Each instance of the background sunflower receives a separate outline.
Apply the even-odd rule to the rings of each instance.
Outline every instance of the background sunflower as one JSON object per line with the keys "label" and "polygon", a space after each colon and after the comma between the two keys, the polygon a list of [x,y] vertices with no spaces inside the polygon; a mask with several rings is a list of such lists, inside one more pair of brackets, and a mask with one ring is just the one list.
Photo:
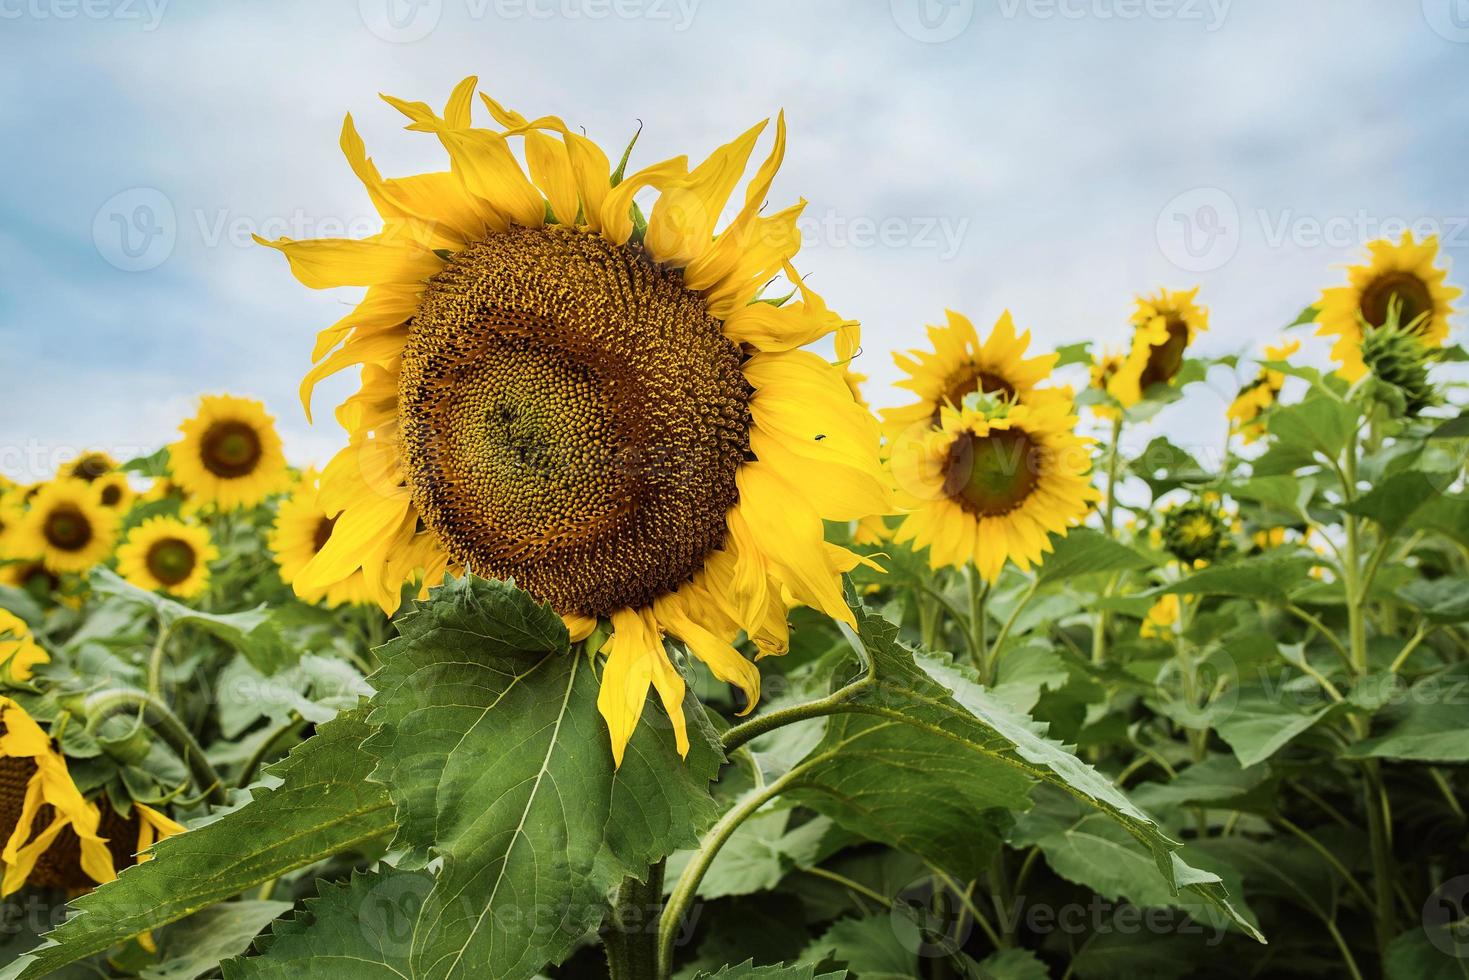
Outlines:
{"label": "background sunflower", "polygon": [[252,506],[288,486],[288,474],[280,440],[272,419],[259,401],[227,395],[202,396],[198,413],[181,425],[182,438],[168,448],[172,477],[191,500],[227,511]]}
{"label": "background sunflower", "polygon": [[119,573],[128,581],[142,589],[163,592],[182,598],[194,598],[207,587],[210,573],[209,564],[219,557],[207,528],[170,517],[156,516],[147,519],[130,531],[117,553]]}
{"label": "background sunflower", "polygon": [[46,483],[31,500],[12,546],[20,554],[35,555],[54,573],[83,572],[110,556],[116,539],[118,515],[97,503],[91,486],[80,478],[66,477]]}
{"label": "background sunflower", "polygon": [[1135,311],[1131,319],[1134,330],[1131,346],[1125,360],[1108,381],[1108,391],[1125,408],[1135,405],[1153,385],[1171,383],[1183,365],[1185,351],[1208,325],[1208,310],[1195,302],[1198,287],[1189,290],[1177,291],[1161,289],[1154,295],[1137,297]]}

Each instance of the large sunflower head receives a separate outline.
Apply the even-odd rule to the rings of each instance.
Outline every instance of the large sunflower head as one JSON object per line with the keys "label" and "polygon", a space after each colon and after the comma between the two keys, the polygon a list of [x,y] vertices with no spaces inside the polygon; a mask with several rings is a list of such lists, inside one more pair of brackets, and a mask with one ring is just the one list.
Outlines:
{"label": "large sunflower head", "polygon": [[1324,289],[1317,305],[1317,335],[1335,337],[1330,356],[1339,363],[1338,374],[1353,383],[1367,373],[1361,350],[1364,329],[1386,326],[1395,314],[1397,326],[1410,331],[1427,347],[1441,347],[1450,331],[1448,321],[1454,310],[1452,302],[1463,290],[1445,284],[1447,270],[1435,266],[1439,243],[1434,235],[1418,242],[1406,231],[1398,243],[1382,239],[1368,244],[1369,263],[1348,267],[1348,285]]}
{"label": "large sunflower head", "polygon": [[60,476],[77,478],[90,483],[118,469],[118,463],[110,454],[99,450],[92,450],[82,454],[61,469]]}
{"label": "large sunflower head", "polygon": [[56,479],[45,485],[32,499],[18,533],[14,547],[20,553],[38,556],[53,573],[84,572],[108,557],[115,543],[117,528],[117,514],[97,503],[91,486],[79,478],[69,477]]}
{"label": "large sunflower head", "polygon": [[[888,509],[875,421],[855,401],[840,368],[800,348],[833,333],[841,362],[855,351],[857,326],[834,315],[794,272],[800,205],[765,214],[764,204],[786,148],[784,121],[741,196],[733,198],[766,124],[755,125],[691,170],[680,156],[615,179],[604,150],[553,115],[530,119],[482,97],[495,126],[473,124],[475,78],[458,85],[441,114],[424,103],[386,100],[444,147],[449,170],[397,179],[380,176],[348,116],[340,145],[385,222],[383,232],[366,240],[273,241],[308,287],[367,286],[366,297],[352,313],[320,334],[302,398],[321,377],[360,364],[363,386],[336,413],[351,442],[322,472],[319,503],[336,522],[328,541],[293,579],[298,594],[309,595],[360,574],[374,599],[391,612],[406,581],[436,584],[449,569],[511,579],[560,611],[578,639],[610,620],[600,704],[619,760],[652,683],[687,746],[679,709],[685,682],[664,653],[663,635],[680,638],[720,679],[740,686],[754,705],[760,673],[730,644],[743,629],[765,653],[784,650],[786,596],[850,622],[839,577],[857,558],[823,543],[823,519],[851,520]],[[759,302],[762,287],[782,273],[796,288],[788,302]],[[656,192],[645,219],[633,196]]]}
{"label": "large sunflower head", "polygon": [[[329,515],[320,499],[319,476],[315,471],[307,470],[292,493],[280,502],[268,543],[277,565],[281,579],[285,584],[292,584],[303,569],[325,546],[330,539],[337,519]],[[324,601],[330,608],[345,604],[365,604],[373,601],[360,569],[347,579],[333,583],[324,589],[306,589],[300,596],[310,602]]]}
{"label": "large sunflower head", "polygon": [[1018,335],[1011,313],[1004,311],[983,343],[969,318],[947,309],[945,326],[927,326],[932,351],[917,349],[893,355],[895,362],[908,376],[895,384],[919,396],[913,404],[881,411],[885,427],[895,436],[910,426],[937,427],[943,407],[958,408],[968,394],[980,393],[1026,403],[1056,396],[1055,390],[1041,387],[1054,368],[1058,355],[1054,353],[1025,357],[1031,338],[1028,330]]}
{"label": "large sunflower head", "polygon": [[29,680],[36,665],[49,662],[49,656],[36,642],[28,625],[8,610],[0,609],[0,679],[22,682]]}
{"label": "large sunflower head", "polygon": [[[1284,375],[1278,370],[1263,366],[1254,380],[1242,387],[1226,411],[1227,417],[1246,442],[1253,442],[1264,434],[1264,424],[1258,417],[1274,404],[1284,384]],[[1291,340],[1265,349],[1265,361],[1285,361],[1300,349],[1299,341]]]}
{"label": "large sunflower head", "polygon": [[274,428],[274,421],[259,401],[227,395],[201,397],[199,412],[181,425],[182,438],[169,447],[172,477],[192,499],[226,510],[250,507],[288,486],[289,479],[280,439]]}
{"label": "large sunflower head", "polygon": [[219,556],[206,528],[171,517],[156,516],[148,519],[132,529],[118,550],[118,571],[128,581],[145,590],[162,592],[181,598],[192,598],[203,591],[209,581],[209,564]]}
{"label": "large sunflower head", "polygon": [[1183,366],[1185,352],[1200,332],[1208,329],[1208,310],[1195,302],[1198,286],[1190,290],[1176,291],[1161,289],[1154,295],[1136,297],[1136,309],[1131,319],[1134,330],[1129,353],[1109,381],[1108,390],[1124,408],[1136,404],[1152,386],[1170,384]]}
{"label": "large sunflower head", "polygon": [[944,408],[939,429],[899,438],[893,446],[892,468],[901,490],[898,502],[908,510],[894,538],[929,550],[929,562],[935,568],[973,563],[986,581],[995,582],[1008,559],[1025,571],[1051,550],[1050,534],[1064,535],[1083,519],[1098,494],[1090,484],[1091,441],[1075,434],[1076,421],[1070,402],[1059,398],[1034,405],[1014,404],[982,396],[970,397],[961,409]]}

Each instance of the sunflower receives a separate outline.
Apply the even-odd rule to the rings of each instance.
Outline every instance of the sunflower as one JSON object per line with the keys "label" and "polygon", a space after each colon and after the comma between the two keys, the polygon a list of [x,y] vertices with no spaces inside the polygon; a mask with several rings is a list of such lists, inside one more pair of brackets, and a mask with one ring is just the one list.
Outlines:
{"label": "sunflower", "polygon": [[49,656],[36,642],[27,624],[17,616],[5,609],[0,609],[0,677],[12,681],[28,681],[35,665],[49,662]]}
{"label": "sunflower", "polygon": [[[322,473],[319,501],[336,522],[328,542],[293,579],[298,594],[316,594],[361,572],[367,589],[387,612],[396,608],[402,583],[416,579],[426,588],[459,568],[515,582],[560,612],[577,640],[610,619],[599,703],[619,763],[652,684],[671,718],[681,752],[688,748],[680,704],[686,684],[664,651],[663,634],[682,640],[715,674],[757,702],[760,672],[731,645],[742,628],[764,654],[785,652],[787,597],[852,624],[839,579],[859,558],[823,541],[823,519],[852,520],[889,509],[879,458],[877,422],[855,402],[839,368],[802,347],[834,333],[838,361],[851,360],[858,326],[833,314],[793,269],[801,204],[764,215],[765,198],[785,152],[785,120],[722,231],[715,229],[766,125],[755,125],[691,170],[682,156],[614,177],[604,150],[553,115],[530,119],[482,97],[498,128],[476,128],[471,120],[476,79],[457,85],[441,116],[424,103],[386,99],[447,150],[449,171],[396,179],[381,178],[348,116],[340,145],[384,220],[384,232],[368,239],[261,242],[284,251],[297,278],[310,287],[367,286],[357,310],[319,334],[302,401],[321,377],[361,364],[362,388],[336,412],[350,440]],[[759,301],[762,286],[783,273],[795,290],[785,302]],[[658,192],[646,219],[632,201],[644,189]],[[529,177],[510,147],[521,139]]]}
{"label": "sunflower", "polygon": [[87,451],[62,468],[59,476],[77,478],[89,483],[117,470],[119,465],[111,455],[102,451]]}
{"label": "sunflower", "polygon": [[[1090,387],[1104,393],[1108,393],[1111,380],[1121,369],[1124,363],[1123,355],[1114,351],[1106,351],[1093,361],[1090,368]],[[1092,413],[1100,419],[1114,420],[1120,417],[1120,411],[1116,405],[1109,402],[1096,402],[1090,406]]]}
{"label": "sunflower", "polygon": [[119,514],[126,513],[136,496],[126,474],[120,471],[113,471],[97,478],[92,484],[96,500],[98,504]]}
{"label": "sunflower", "polygon": [[1197,567],[1219,558],[1229,548],[1228,531],[1225,514],[1215,504],[1203,499],[1183,503],[1166,511],[1161,531],[1161,545],[1180,562]]}
{"label": "sunflower", "polygon": [[985,580],[994,583],[1008,558],[1023,571],[1042,561],[1043,554],[1052,550],[1049,533],[1062,535],[1082,520],[1098,494],[1089,481],[1091,440],[1074,435],[1077,419],[1068,400],[1057,398],[1030,405],[971,395],[961,409],[943,408],[939,429],[900,438],[893,448],[893,471],[901,489],[898,503],[907,509],[894,540],[928,548],[931,567],[961,567],[972,561]]}
{"label": "sunflower", "polygon": [[17,536],[17,531],[24,519],[26,510],[20,490],[12,486],[0,492],[0,559],[24,557],[13,550],[13,543]]}
{"label": "sunflower", "polygon": [[201,397],[199,414],[181,424],[182,439],[169,447],[173,478],[188,496],[225,510],[251,507],[288,486],[289,479],[280,439],[274,428],[274,421],[259,401],[227,395]]}
{"label": "sunflower", "polygon": [[[320,499],[319,476],[315,471],[308,470],[303,474],[295,490],[280,503],[268,543],[284,583],[292,584],[306,565],[318,554],[330,539],[336,520],[328,514]],[[298,592],[305,601],[315,602],[323,600],[331,607],[347,604],[365,604],[373,602],[360,569],[346,579],[332,584],[323,590],[315,589]]]}
{"label": "sunflower", "polygon": [[1385,239],[1369,243],[1370,264],[1348,267],[1348,285],[1324,289],[1317,305],[1317,335],[1336,337],[1330,354],[1339,364],[1338,374],[1353,383],[1367,373],[1361,350],[1364,327],[1383,327],[1396,309],[1398,325],[1411,330],[1427,348],[1441,347],[1448,333],[1453,301],[1463,290],[1445,284],[1446,270],[1435,267],[1439,243],[1434,235],[1418,242],[1406,231],[1397,245]]}
{"label": "sunflower", "polygon": [[1194,302],[1199,287],[1184,291],[1159,290],[1155,296],[1137,296],[1137,307],[1131,319],[1134,331],[1129,353],[1109,381],[1107,390],[1125,408],[1136,405],[1153,385],[1168,384],[1176,377],[1183,364],[1185,351],[1201,331],[1207,330],[1208,310]]}
{"label": "sunflower", "polygon": [[48,482],[32,500],[12,546],[18,553],[38,556],[53,573],[84,572],[108,557],[116,541],[117,515],[96,502],[91,486],[79,478],[67,477]]}
{"label": "sunflower", "polygon": [[1174,626],[1178,621],[1180,613],[1180,602],[1177,594],[1166,594],[1159,597],[1148,610],[1140,628],[1140,635],[1144,638],[1164,638],[1172,635]]}
{"label": "sunflower", "polygon": [[0,695],[0,833],[7,839],[0,854],[0,897],[9,896],[25,885],[73,890],[88,888],[115,879],[118,870],[149,858],[143,852],[157,840],[181,832],[184,828],[159,811],[135,802],[120,814],[105,797],[89,802],[73,782],[64,756],[55,749],[49,736],[17,703]]}
{"label": "sunflower", "polygon": [[919,400],[911,405],[882,410],[884,425],[894,436],[911,426],[937,427],[942,407],[958,408],[967,394],[984,393],[1028,403],[1053,396],[1056,391],[1039,387],[1049,376],[1059,356],[1054,353],[1025,358],[1030,341],[1030,331],[1018,335],[1010,312],[1004,311],[982,344],[970,319],[956,312],[946,309],[946,326],[927,326],[932,352],[918,349],[892,355],[895,362],[908,376],[895,384],[916,394]]}
{"label": "sunflower", "polygon": [[0,567],[0,583],[26,592],[39,600],[49,597],[61,588],[61,580],[38,559],[24,559],[6,563]]}
{"label": "sunflower", "polygon": [[156,516],[148,519],[132,529],[118,550],[118,571],[129,582],[144,590],[164,592],[180,598],[193,598],[203,591],[209,580],[209,563],[219,556],[207,529],[170,517]]}
{"label": "sunflower", "polygon": [[[1280,371],[1262,366],[1256,378],[1241,389],[1228,408],[1226,414],[1246,442],[1253,442],[1264,434],[1264,424],[1258,420],[1259,416],[1275,402],[1284,384],[1284,376]],[[1285,361],[1300,349],[1299,341],[1292,340],[1265,349],[1265,361]]]}

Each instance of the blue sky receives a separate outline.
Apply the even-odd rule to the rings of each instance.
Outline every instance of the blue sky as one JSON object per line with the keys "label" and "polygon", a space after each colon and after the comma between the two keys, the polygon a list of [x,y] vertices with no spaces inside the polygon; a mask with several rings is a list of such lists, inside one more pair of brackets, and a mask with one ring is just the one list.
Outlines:
{"label": "blue sky", "polygon": [[[401,117],[375,97],[379,91],[440,104],[459,77],[478,73],[482,89],[528,114],[557,113],[614,148],[645,123],[635,162],[702,153],[783,106],[791,129],[788,154],[771,202],[809,199],[802,269],[836,309],[863,321],[872,401],[893,404],[891,350],[920,342],[921,326],[952,306],[987,326],[1005,307],[1046,346],[1086,339],[1121,345],[1134,292],[1197,284],[1213,316],[1206,351],[1249,351],[1272,339],[1372,239],[1402,223],[1439,231],[1462,286],[1469,263],[1469,0],[879,0],[862,3],[689,0],[336,0],[320,3],[186,4],[168,0],[0,0],[0,160],[0,333],[8,372],[0,416],[0,470],[32,480],[47,475],[58,457],[92,445],[126,453],[167,443],[198,393],[225,390],[262,397],[277,417],[294,462],[324,462],[341,440],[328,411],[309,427],[294,396],[314,335],[353,298],[299,287],[277,254],[249,244],[249,235],[365,234],[373,230],[369,205],[336,149],[341,117],[349,110],[386,174],[443,168],[435,140],[401,131]],[[1217,445],[1230,382],[1214,377],[1215,398],[1200,394],[1156,423],[1191,445]],[[341,383],[318,394],[323,409],[346,389]]]}

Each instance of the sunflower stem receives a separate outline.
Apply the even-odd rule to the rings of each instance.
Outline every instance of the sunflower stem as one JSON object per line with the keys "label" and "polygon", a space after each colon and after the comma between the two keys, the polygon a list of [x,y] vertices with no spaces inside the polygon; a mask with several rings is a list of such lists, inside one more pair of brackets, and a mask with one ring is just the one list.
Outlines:
{"label": "sunflower stem", "polygon": [[971,657],[982,684],[987,686],[991,683],[990,672],[992,658],[987,651],[987,605],[989,586],[979,575],[973,565],[964,568],[969,604],[969,642]]}
{"label": "sunflower stem", "polygon": [[629,875],[625,878],[616,893],[604,943],[611,980],[651,980],[658,976],[658,928],[664,880],[665,862],[661,861],[649,867],[645,881]]}
{"label": "sunflower stem", "polygon": [[147,678],[148,692],[155,697],[159,696],[161,692],[163,667],[166,659],[166,644],[171,634],[172,627],[160,618],[158,622],[158,634],[151,652],[149,660]]}
{"label": "sunflower stem", "polygon": [[227,795],[223,782],[192,735],[168,706],[156,696],[132,688],[112,688],[99,691],[87,697],[82,706],[81,714],[87,719],[86,730],[91,735],[110,717],[127,714],[133,715],[149,725],[152,730],[187,766],[200,792],[213,803],[221,805],[227,802]]}

